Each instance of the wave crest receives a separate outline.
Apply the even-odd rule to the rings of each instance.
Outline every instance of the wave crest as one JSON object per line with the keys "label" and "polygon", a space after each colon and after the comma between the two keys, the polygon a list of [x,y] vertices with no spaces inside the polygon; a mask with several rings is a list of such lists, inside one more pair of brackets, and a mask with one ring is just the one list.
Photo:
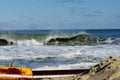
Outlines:
{"label": "wave crest", "polygon": [[40,34],[0,34],[0,45],[27,45],[25,46],[36,45],[34,46],[39,45],[51,45],[66,46],[72,46],[81,45],[79,46],[83,45],[81,46],[86,45],[92,45],[107,44],[120,44],[120,38],[108,38],[97,36],[91,35],[87,33],[83,33],[83,32],[81,33],[72,35],[68,34],[61,34],[63,35],[57,34],[44,35]]}
{"label": "wave crest", "polygon": [[78,34],[73,36],[67,37],[58,37],[49,39],[46,43],[48,45],[91,45],[99,42],[107,40],[106,39],[106,38],[95,36],[94,36],[87,34]]}

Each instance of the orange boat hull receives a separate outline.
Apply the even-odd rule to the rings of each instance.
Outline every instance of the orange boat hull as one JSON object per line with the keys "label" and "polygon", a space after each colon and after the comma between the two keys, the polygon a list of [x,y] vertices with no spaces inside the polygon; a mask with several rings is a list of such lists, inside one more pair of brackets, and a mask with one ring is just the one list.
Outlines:
{"label": "orange boat hull", "polygon": [[14,67],[12,66],[0,66],[0,80],[33,80],[34,77],[34,80],[37,76],[39,78],[48,76],[63,75],[68,75],[79,74],[85,72],[90,70],[88,69],[83,69],[69,70],[48,70],[36,71],[32,71],[32,69],[30,68]]}
{"label": "orange boat hull", "polygon": [[0,80],[33,80],[33,78],[32,69],[28,68],[24,68],[14,67],[0,66]]}

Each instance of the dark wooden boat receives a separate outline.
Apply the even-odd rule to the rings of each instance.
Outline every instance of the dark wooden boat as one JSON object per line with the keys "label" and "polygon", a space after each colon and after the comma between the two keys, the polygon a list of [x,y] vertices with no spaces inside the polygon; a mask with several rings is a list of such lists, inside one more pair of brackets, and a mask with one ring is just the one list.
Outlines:
{"label": "dark wooden boat", "polygon": [[69,76],[77,74],[83,73],[90,70],[88,69],[80,69],[66,70],[43,70],[35,71],[30,68],[16,67],[15,68],[13,64],[9,65],[11,66],[0,66],[0,80],[32,80],[38,78],[46,78],[55,77],[68,76],[69,74]]}
{"label": "dark wooden boat", "polygon": [[89,71],[89,69],[75,69],[73,70],[48,70],[36,71],[32,71],[33,73],[33,77],[34,79],[41,78],[45,78],[58,77],[62,77],[69,76],[82,73]]}
{"label": "dark wooden boat", "polygon": [[88,69],[75,69],[71,70],[47,70],[35,71],[31,71],[33,72],[33,76],[37,76],[50,75],[66,75],[75,74],[79,74],[90,70]]}

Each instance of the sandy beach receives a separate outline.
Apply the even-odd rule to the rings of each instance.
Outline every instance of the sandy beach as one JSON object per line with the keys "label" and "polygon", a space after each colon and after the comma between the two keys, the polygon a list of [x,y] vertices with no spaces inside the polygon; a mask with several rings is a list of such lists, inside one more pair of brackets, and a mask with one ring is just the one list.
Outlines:
{"label": "sandy beach", "polygon": [[78,74],[73,76],[65,77],[50,78],[36,79],[33,80],[120,80],[120,58],[118,57],[111,56],[102,61],[98,64],[92,66],[89,71],[83,74]]}

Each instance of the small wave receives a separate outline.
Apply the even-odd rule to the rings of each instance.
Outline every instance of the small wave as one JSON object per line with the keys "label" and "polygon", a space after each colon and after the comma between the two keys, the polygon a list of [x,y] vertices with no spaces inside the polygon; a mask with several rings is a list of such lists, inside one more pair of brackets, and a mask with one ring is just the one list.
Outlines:
{"label": "small wave", "polygon": [[28,40],[18,40],[16,41],[4,39],[0,39],[0,45],[12,45],[25,46],[36,46],[40,45],[38,46],[45,45],[41,42],[39,42],[34,39]]}
{"label": "small wave", "polygon": [[42,40],[46,37],[44,35],[32,34],[0,34],[0,45],[21,45],[19,46],[23,45],[25,46],[36,45],[43,45],[43,44]]}
{"label": "small wave", "polygon": [[66,64],[54,66],[45,66],[33,69],[34,71],[41,70],[60,70],[73,69],[86,69],[91,68],[89,67],[98,63],[92,63],[94,62],[90,63],[91,62],[87,63],[83,63],[71,64],[67,64],[66,66]]}

